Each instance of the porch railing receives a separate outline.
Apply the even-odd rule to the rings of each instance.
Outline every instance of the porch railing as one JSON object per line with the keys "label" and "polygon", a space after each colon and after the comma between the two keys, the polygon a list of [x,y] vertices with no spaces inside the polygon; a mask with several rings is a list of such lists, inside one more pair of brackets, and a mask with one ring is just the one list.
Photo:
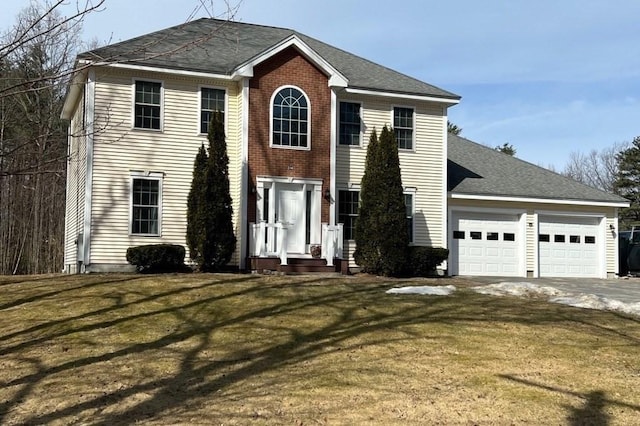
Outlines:
{"label": "porch railing", "polygon": [[288,245],[288,229],[286,224],[280,223],[267,223],[263,220],[258,223],[250,223],[250,239],[249,243],[250,255],[260,257],[276,256],[280,258],[281,265],[287,265],[287,252],[286,248]]}
{"label": "porch railing", "polygon": [[327,261],[327,266],[334,266],[334,258],[343,259],[343,224],[332,225],[322,224],[322,252],[321,257]]}
{"label": "porch railing", "polygon": [[[249,251],[251,256],[260,257],[268,257],[273,256],[279,258],[281,265],[287,265],[288,229],[288,225],[281,223],[268,223],[264,221],[256,223],[250,223],[249,242]],[[334,258],[343,259],[343,224],[334,225],[322,224],[321,243],[321,258],[326,260],[328,266],[334,266]]]}

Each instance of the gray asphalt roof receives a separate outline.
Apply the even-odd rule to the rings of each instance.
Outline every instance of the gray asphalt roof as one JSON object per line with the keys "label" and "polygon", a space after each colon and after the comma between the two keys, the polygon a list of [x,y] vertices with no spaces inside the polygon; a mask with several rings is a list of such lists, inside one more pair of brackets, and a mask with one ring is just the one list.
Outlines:
{"label": "gray asphalt roof", "polygon": [[621,197],[588,186],[561,175],[461,137],[449,134],[448,139],[448,190],[454,194],[498,196],[584,201],[624,203],[629,201]]}
{"label": "gray asphalt roof", "polygon": [[117,61],[140,65],[230,75],[236,67],[249,61],[292,35],[296,35],[349,80],[349,87],[390,92],[431,96],[458,100],[459,96],[362,58],[290,29],[281,28],[221,20],[204,18],[90,51],[79,55],[79,59]]}

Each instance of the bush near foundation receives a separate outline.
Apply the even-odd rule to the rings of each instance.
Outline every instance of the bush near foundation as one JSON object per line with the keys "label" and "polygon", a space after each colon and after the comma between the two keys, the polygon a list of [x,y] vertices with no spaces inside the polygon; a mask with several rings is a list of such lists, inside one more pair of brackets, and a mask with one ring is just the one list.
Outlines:
{"label": "bush near foundation", "polygon": [[416,246],[410,246],[408,250],[408,257],[406,267],[407,269],[405,273],[409,276],[420,277],[435,276],[437,266],[447,259],[449,254],[449,250],[444,248],[438,247]]}
{"label": "bush near foundation", "polygon": [[190,270],[184,263],[185,253],[185,249],[182,245],[166,244],[154,244],[150,245],[146,245],[131,247],[127,249],[126,258],[129,263],[136,266],[136,269],[140,272],[148,273],[169,272],[183,272]]}

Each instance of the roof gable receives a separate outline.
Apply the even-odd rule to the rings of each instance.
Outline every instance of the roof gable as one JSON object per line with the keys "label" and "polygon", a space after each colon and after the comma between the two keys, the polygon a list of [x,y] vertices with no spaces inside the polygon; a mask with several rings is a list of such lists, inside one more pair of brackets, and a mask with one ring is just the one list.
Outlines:
{"label": "roof gable", "polygon": [[290,47],[294,48],[314,64],[329,77],[329,86],[344,87],[348,86],[348,79],[337,70],[321,56],[311,48],[295,34],[269,48],[257,56],[246,62],[237,66],[232,76],[238,75],[245,77],[253,77],[253,68],[257,65]]}
{"label": "roof gable", "polygon": [[626,199],[591,187],[551,171],[455,135],[448,134],[448,191],[455,196],[518,198],[545,200],[558,200],[591,203],[608,203],[622,206],[629,204]]}

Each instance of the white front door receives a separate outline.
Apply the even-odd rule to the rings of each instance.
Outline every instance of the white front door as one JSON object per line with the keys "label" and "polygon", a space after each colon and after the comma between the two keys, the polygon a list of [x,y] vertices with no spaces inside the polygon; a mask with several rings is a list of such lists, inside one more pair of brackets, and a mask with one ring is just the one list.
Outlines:
{"label": "white front door", "polygon": [[279,184],[277,194],[277,220],[287,227],[288,232],[287,253],[305,253],[305,208],[304,189],[303,185],[295,184]]}

